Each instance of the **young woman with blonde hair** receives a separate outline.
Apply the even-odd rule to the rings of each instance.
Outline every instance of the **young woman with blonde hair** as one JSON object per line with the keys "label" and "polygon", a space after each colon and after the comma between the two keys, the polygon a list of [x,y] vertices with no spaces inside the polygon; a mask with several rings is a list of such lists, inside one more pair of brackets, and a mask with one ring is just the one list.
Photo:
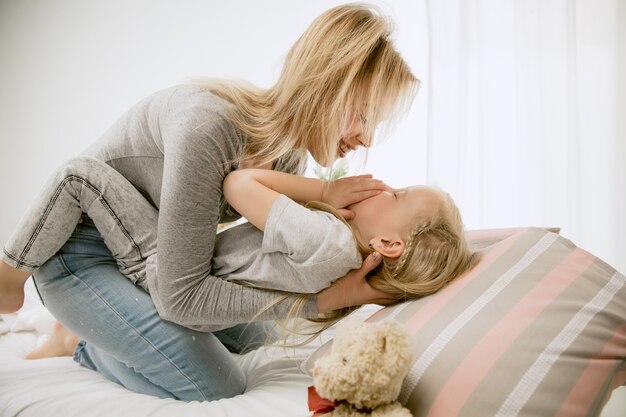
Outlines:
{"label": "young woman with blonde hair", "polygon": [[[136,104],[85,153],[111,166],[125,177],[158,211],[157,227],[146,236],[133,235],[133,224],[123,229],[116,220],[124,214],[112,211],[109,202],[97,198],[103,192],[81,178],[71,177],[58,191],[39,198],[0,255],[0,311],[16,311],[23,302],[23,284],[31,272],[45,305],[62,323],[82,338],[74,353],[74,359],[132,390],[143,393],[186,400],[209,400],[241,394],[246,379],[223,345],[235,350],[249,342],[236,324],[256,318],[271,319],[284,318],[298,297],[274,305],[257,318],[258,312],[284,293],[253,288],[213,277],[211,268],[217,224],[237,217],[223,198],[222,183],[227,174],[239,168],[262,168],[302,175],[307,151],[323,166],[331,166],[334,160],[359,147],[372,145],[374,127],[390,120],[412,101],[418,82],[391,44],[389,21],[375,8],[352,3],[331,9],[319,16],[290,50],[276,85],[264,90],[239,82],[211,80],[161,90]],[[44,232],[59,225],[54,221],[77,222],[76,218],[64,217],[63,197],[66,187],[75,187],[95,197],[91,208],[110,214],[112,227],[118,227],[117,236],[137,252],[142,245],[132,239],[155,239],[158,250],[144,276],[150,295],[129,281],[119,272],[115,259],[87,217],[70,236],[51,236]],[[301,315],[315,318],[319,313],[352,305],[387,300],[385,294],[370,287],[364,277],[374,265],[369,257],[362,267],[350,272],[336,284],[308,299]],[[340,182],[336,188],[353,190],[344,207],[380,192],[381,184],[368,178],[351,178]],[[209,330],[214,326],[235,326],[217,333],[203,333],[192,330]],[[137,207],[122,205],[121,210],[134,211]],[[37,261],[50,258],[43,266]]]}

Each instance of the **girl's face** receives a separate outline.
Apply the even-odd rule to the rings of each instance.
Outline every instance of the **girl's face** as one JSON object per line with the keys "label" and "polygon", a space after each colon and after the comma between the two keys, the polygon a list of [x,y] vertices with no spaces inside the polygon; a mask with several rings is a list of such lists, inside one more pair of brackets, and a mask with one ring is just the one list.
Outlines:
{"label": "girl's face", "polygon": [[412,228],[416,217],[429,217],[441,200],[440,194],[434,189],[423,186],[414,186],[401,189],[390,189],[382,192],[377,195],[347,207],[354,213],[355,217],[351,222],[359,231],[364,241],[373,244],[375,249],[387,256],[384,252],[379,249],[376,244],[383,245],[398,242],[403,243]]}

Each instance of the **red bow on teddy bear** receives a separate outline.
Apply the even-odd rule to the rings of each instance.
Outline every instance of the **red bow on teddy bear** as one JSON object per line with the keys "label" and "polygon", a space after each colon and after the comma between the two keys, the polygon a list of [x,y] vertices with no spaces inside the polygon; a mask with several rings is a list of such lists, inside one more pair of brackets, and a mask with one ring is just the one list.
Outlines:
{"label": "red bow on teddy bear", "polygon": [[314,413],[312,417],[318,417],[330,412],[334,410],[339,403],[338,401],[331,401],[327,399],[320,396],[317,392],[314,386],[308,386],[308,403],[309,411],[313,411]]}

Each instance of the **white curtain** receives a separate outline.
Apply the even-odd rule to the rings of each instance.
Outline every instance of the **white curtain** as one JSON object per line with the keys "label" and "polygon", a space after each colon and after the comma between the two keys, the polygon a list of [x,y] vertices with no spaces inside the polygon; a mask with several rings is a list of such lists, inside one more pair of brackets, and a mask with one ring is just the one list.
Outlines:
{"label": "white curtain", "polygon": [[417,42],[426,61],[419,76],[424,80],[417,102],[419,120],[425,123],[426,180],[450,192],[461,207],[466,224],[471,228],[522,226],[561,226],[563,235],[605,260],[622,272],[626,272],[626,27],[626,2],[619,0],[510,0],[422,0],[419,11],[424,37]]}

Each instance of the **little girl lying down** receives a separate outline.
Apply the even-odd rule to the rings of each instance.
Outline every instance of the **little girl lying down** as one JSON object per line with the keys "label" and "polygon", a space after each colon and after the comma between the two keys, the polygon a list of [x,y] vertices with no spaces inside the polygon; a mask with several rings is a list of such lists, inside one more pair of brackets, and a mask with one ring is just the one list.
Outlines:
{"label": "little girl lying down", "polygon": [[[341,210],[346,194],[363,187],[350,187],[351,182],[374,181],[369,176],[353,177],[343,183],[329,182],[263,169],[240,169],[230,173],[222,184],[228,205],[249,221],[217,234],[211,266],[212,275],[252,286],[302,294],[318,293],[351,270],[360,267],[364,258],[373,253],[382,255],[382,264],[368,276],[368,284],[388,295],[390,300],[406,300],[434,293],[472,267],[479,257],[467,245],[460,213],[448,194],[430,187],[418,186],[374,192],[372,196]],[[56,253],[87,215],[94,223],[115,258],[121,272],[150,293],[157,281],[151,280],[157,257],[156,236],[158,212],[128,180],[104,162],[85,156],[72,159],[57,171],[39,198],[53,201],[56,208],[45,219],[45,224],[30,225],[37,231],[20,234],[36,236],[38,245],[14,239],[4,249],[4,268],[32,270]],[[22,265],[16,261],[17,254],[28,252],[27,260]],[[23,288],[14,294],[16,298],[23,297]],[[37,250],[27,251],[27,245]]]}

